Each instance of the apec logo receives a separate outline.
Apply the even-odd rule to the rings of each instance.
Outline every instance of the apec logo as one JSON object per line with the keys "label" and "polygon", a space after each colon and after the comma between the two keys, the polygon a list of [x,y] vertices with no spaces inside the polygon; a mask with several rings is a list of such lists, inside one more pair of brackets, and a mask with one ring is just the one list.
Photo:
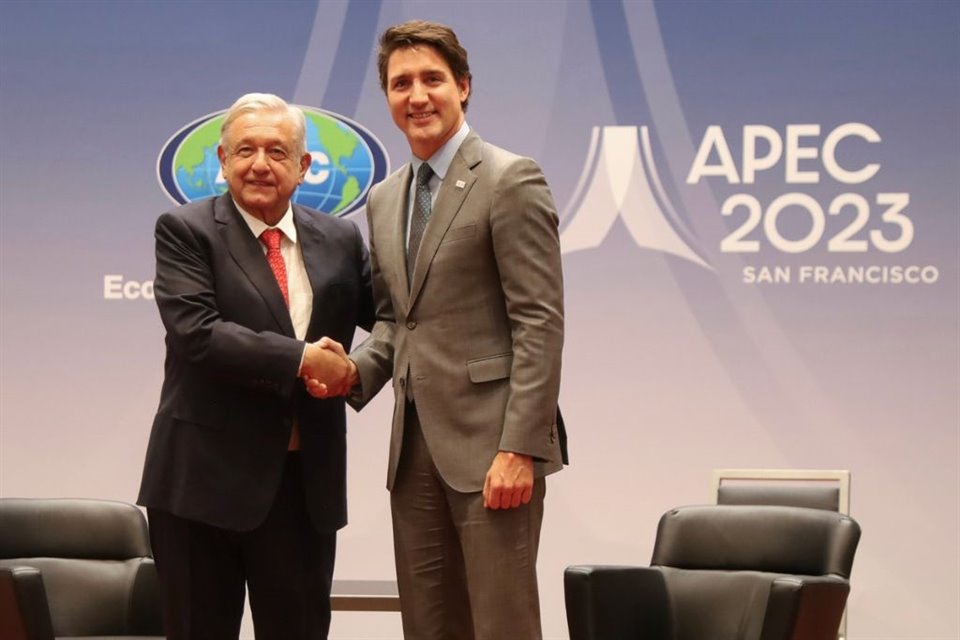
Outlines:
{"label": "apec logo", "polygon": [[[881,144],[882,137],[871,125],[849,121],[826,131],[820,124],[787,124],[783,133],[768,125],[748,124],[733,134],[741,142],[742,154],[739,171],[724,129],[718,125],[708,126],[686,179],[693,186],[705,178],[718,178],[740,191],[725,198],[719,214],[733,218],[735,226],[720,242],[721,253],[756,255],[776,261],[751,263],[742,268],[742,283],[751,284],[851,285],[935,284],[940,277],[937,265],[899,261],[896,255],[905,253],[915,237],[915,225],[910,209],[911,193],[871,189],[870,182],[882,168],[880,163],[850,152],[842,162],[839,147]],[[779,169],[784,191],[767,203],[750,190],[759,173]],[[841,191],[823,200],[824,191],[809,193],[801,186],[823,184]],[[801,257],[802,263],[788,258]]]}
{"label": "apec logo", "polygon": [[[882,136],[867,123],[849,122],[825,132],[820,143],[822,128],[819,124],[787,124],[784,134],[767,125],[745,125],[742,129],[742,159],[739,168],[724,130],[718,125],[708,126],[687,173],[686,185],[695,185],[707,178],[720,179],[739,190],[725,199],[717,214],[734,219],[734,226],[719,240],[719,254],[759,254],[777,261],[744,265],[740,280],[745,284],[845,285],[850,284],[935,284],[940,276],[937,265],[872,259],[876,254],[892,257],[908,250],[915,236],[914,222],[909,211],[910,192],[870,191],[868,184],[881,170],[880,162],[852,161],[837,149],[858,143],[879,144]],[[619,219],[639,247],[675,256],[713,272],[708,256],[718,254],[705,251],[696,233],[684,221],[669,198],[653,158],[648,126],[606,126],[594,127],[585,165],[571,203],[562,215],[560,237],[563,254],[600,246]],[[752,189],[758,174],[781,166],[785,191],[766,205]],[[817,184],[833,180],[843,191],[825,202],[796,186]],[[794,265],[786,260],[797,256],[805,260]]]}
{"label": "apec logo", "polygon": [[[389,173],[389,162],[384,145],[364,127],[338,114],[323,110],[298,105],[305,115],[307,149],[313,159],[302,183],[291,198],[295,202],[331,215],[344,216],[363,206],[370,188]],[[206,115],[183,127],[164,145],[157,162],[158,178],[164,190],[176,203],[181,204],[225,193],[227,188],[216,152],[219,143],[220,131],[226,109]]]}
{"label": "apec logo", "polygon": [[620,219],[635,242],[639,247],[669,254],[687,261],[709,271],[715,271],[707,260],[695,234],[684,222],[667,193],[654,162],[649,128],[645,126],[604,126],[593,128],[587,158],[575,193],[561,216],[560,243],[563,254],[599,247],[611,231],[615,222]]}

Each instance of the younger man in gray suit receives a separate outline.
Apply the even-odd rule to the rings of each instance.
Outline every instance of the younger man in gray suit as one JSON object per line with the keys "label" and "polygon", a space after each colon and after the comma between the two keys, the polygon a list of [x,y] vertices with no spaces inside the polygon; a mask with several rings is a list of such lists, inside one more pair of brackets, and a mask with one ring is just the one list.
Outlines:
{"label": "younger man in gray suit", "polygon": [[367,205],[377,322],[369,339],[352,353],[353,404],[363,406],[392,378],[396,400],[391,437],[387,485],[391,492],[396,561],[405,640],[532,640],[541,638],[536,563],[547,475],[563,467],[557,408],[563,336],[563,296],[557,213],[542,172],[534,162],[485,143],[464,121],[472,81],[466,54],[450,27],[414,20],[385,30],[378,57],[380,81],[395,123],[405,135],[414,157],[372,190]]}

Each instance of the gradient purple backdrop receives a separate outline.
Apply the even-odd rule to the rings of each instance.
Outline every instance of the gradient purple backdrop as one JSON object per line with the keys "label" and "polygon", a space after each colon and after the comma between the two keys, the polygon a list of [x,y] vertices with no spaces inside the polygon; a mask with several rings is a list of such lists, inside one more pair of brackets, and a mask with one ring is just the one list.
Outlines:
{"label": "gradient purple backdrop", "polygon": [[[572,467],[550,480],[540,565],[545,637],[566,638],[560,574],[569,563],[647,563],[659,514],[675,505],[708,502],[711,469],[723,467],[847,468],[852,471],[851,513],[865,529],[854,570],[849,613],[849,638],[960,638],[960,298],[960,5],[944,2],[534,2],[470,3],[399,2],[272,2],[266,30],[260,2],[6,2],[0,11],[0,496],[88,496],[133,501],[162,374],[162,328],[151,300],[104,300],[103,277],[114,273],[139,282],[153,278],[153,220],[172,205],[156,181],[155,164],[162,145],[178,128],[250,91],[271,91],[297,103],[330,109],[359,121],[383,141],[396,168],[408,158],[407,146],[389,118],[375,75],[374,38],[388,24],[419,16],[453,24],[470,53],[475,80],[468,121],[485,139],[536,158],[544,168],[566,225],[591,209],[570,210],[595,126],[649,127],[655,163],[670,201],[713,271],[636,243],[619,220],[599,247],[564,254],[567,335],[561,403],[570,428]],[[824,207],[839,193],[909,192],[915,239],[900,253],[830,254],[824,240],[806,253],[788,256],[764,243],[759,254],[722,254],[719,244],[744,218],[720,216],[720,205],[732,193],[749,192],[765,203],[790,190],[812,194]],[[864,185],[786,185],[782,162],[751,185],[730,185],[718,177],[686,185],[686,174],[708,125],[721,125],[737,158],[743,125],[820,124],[824,133],[848,121],[868,124],[883,137],[878,145],[851,141],[840,157],[850,168],[877,161],[881,171]],[[393,579],[385,474],[390,398],[350,417],[350,525],[339,537],[338,579]],[[938,282],[918,285],[749,285],[741,280],[742,265],[920,264],[938,268]],[[337,614],[333,638],[400,638],[396,614]],[[783,218],[783,233],[804,234],[804,217],[793,210]],[[848,220],[827,216],[827,238]],[[874,207],[863,236],[878,225],[880,210]]]}

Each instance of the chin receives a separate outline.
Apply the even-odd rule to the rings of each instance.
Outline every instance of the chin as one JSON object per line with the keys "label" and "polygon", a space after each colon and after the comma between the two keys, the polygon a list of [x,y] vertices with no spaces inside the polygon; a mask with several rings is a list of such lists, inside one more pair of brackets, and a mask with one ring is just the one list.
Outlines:
{"label": "chin", "polygon": [[274,207],[276,203],[272,201],[249,200],[241,204],[249,213],[266,211],[270,210]]}

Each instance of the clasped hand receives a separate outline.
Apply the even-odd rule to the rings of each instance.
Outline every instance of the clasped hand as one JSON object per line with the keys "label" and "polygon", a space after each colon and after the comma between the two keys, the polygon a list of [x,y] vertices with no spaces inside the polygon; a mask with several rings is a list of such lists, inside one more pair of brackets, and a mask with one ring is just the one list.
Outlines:
{"label": "clasped hand", "polygon": [[357,372],[355,363],[348,359],[342,344],[325,337],[314,343],[307,343],[300,374],[310,395],[317,398],[327,398],[347,395],[357,381]]}

